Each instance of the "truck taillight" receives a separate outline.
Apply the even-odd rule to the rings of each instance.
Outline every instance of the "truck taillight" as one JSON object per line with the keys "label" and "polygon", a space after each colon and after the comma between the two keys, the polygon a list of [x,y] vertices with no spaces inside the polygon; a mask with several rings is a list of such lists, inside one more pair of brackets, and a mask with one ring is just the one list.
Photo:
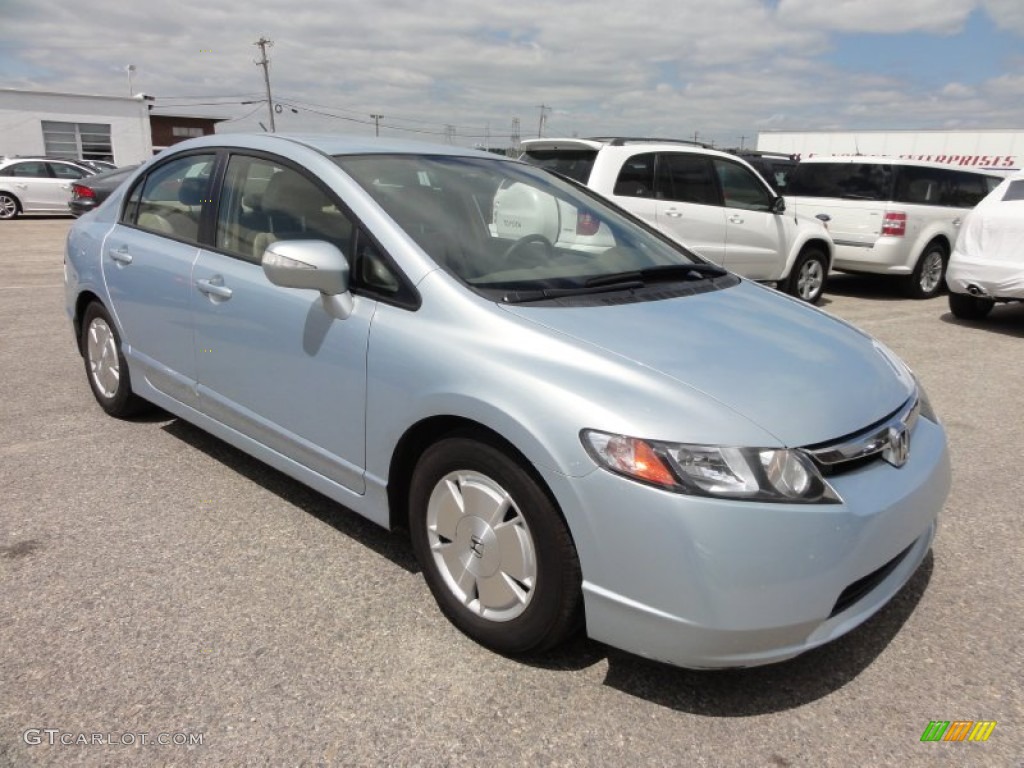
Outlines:
{"label": "truck taillight", "polygon": [[576,234],[583,236],[592,236],[597,234],[600,226],[600,222],[597,217],[590,213],[580,212],[577,218]]}
{"label": "truck taillight", "polygon": [[907,218],[905,212],[886,212],[883,219],[881,233],[883,235],[901,237],[905,235]]}

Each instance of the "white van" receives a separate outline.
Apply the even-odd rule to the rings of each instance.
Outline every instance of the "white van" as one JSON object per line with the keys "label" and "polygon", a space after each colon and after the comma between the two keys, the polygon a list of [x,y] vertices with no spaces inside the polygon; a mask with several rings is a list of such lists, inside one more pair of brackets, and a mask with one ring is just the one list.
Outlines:
{"label": "white van", "polygon": [[942,291],[948,258],[964,215],[1003,180],[998,175],[930,163],[882,157],[853,156],[845,157],[814,157],[803,160],[787,178],[786,199],[789,210],[826,221],[836,247],[832,267],[839,271],[872,273],[903,276],[906,293],[913,298],[930,298]]}

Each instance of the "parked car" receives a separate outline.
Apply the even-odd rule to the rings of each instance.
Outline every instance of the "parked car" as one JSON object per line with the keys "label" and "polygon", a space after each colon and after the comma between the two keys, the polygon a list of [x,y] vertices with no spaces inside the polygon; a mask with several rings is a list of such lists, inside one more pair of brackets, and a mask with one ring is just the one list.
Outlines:
{"label": "parked car", "polygon": [[72,184],[72,196],[68,204],[71,213],[77,217],[96,208],[122,183],[127,179],[139,165],[135,164],[95,174]]}
{"label": "parked car", "polygon": [[786,214],[786,204],[748,163],[730,154],[687,142],[653,139],[603,138],[599,139],[533,139],[522,142],[523,160],[582,182],[698,254],[738,274],[759,281],[777,283],[781,289],[814,304],[821,298],[832,259],[832,240],[821,221]]}
{"label": "parked car", "polygon": [[1002,178],[990,173],[923,162],[881,157],[854,156],[848,157],[815,157],[803,159],[787,179],[786,200],[798,213],[826,219],[835,244],[835,270],[900,276],[907,296],[920,299],[932,298],[942,291],[947,263],[959,227],[967,211],[979,202]]}
{"label": "parked car", "polygon": [[949,306],[954,316],[965,319],[984,319],[996,303],[1024,301],[1024,213],[1024,172],[1003,181],[965,217],[952,253],[946,278],[949,289]]}
{"label": "parked car", "polygon": [[87,159],[79,159],[74,161],[78,164],[83,166],[91,170],[96,173],[100,173],[116,169],[118,166],[112,162],[103,160]]}
{"label": "parked car", "polygon": [[[910,370],[884,345],[837,319],[704,260],[584,187],[526,163],[454,147],[346,137],[229,134],[177,143],[136,171],[98,210],[73,224],[66,245],[66,307],[95,400],[111,416],[124,417],[153,402],[383,526],[407,528],[427,582],[443,613],[469,637],[506,654],[550,649],[582,625],[593,638],[648,657],[691,667],[751,666],[786,659],[836,638],[865,621],[899,592],[928,552],[951,480],[945,432]],[[610,240],[605,249],[556,244],[536,233],[508,236],[493,227],[497,194],[517,183],[589,218]]]}
{"label": "parked car", "polygon": [[23,213],[67,213],[72,183],[87,176],[93,175],[91,171],[73,162],[60,160],[32,158],[14,158],[0,162],[0,219],[11,219]]}

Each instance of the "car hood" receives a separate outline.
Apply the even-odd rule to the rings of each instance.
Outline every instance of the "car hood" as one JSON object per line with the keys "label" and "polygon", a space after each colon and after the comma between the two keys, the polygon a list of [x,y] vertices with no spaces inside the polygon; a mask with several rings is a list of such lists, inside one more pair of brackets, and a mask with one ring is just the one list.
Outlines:
{"label": "car hood", "polygon": [[667,377],[724,404],[775,436],[784,446],[803,446],[826,442],[858,431],[891,414],[909,398],[915,387],[910,371],[885,346],[837,318],[764,287],[744,281],[734,287],[682,297],[602,306],[556,306],[502,305],[510,313]]}

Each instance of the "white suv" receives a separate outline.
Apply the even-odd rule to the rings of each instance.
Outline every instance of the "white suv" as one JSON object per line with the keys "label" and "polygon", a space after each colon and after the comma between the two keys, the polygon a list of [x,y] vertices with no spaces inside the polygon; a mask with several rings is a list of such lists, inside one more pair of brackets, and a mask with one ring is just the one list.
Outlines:
{"label": "white suv", "polygon": [[951,249],[965,214],[1003,179],[995,175],[967,169],[886,157],[848,156],[804,158],[787,179],[786,196],[791,207],[798,213],[827,219],[836,248],[834,267],[838,270],[902,276],[904,291],[912,298],[930,298],[941,292]]}
{"label": "white suv", "polygon": [[758,281],[778,282],[780,288],[811,303],[820,299],[832,260],[833,244],[827,230],[821,221],[786,214],[785,203],[748,163],[732,155],[680,141],[653,139],[602,138],[598,139],[541,139],[522,141],[524,161],[555,171],[581,182],[700,255],[736,273]]}

